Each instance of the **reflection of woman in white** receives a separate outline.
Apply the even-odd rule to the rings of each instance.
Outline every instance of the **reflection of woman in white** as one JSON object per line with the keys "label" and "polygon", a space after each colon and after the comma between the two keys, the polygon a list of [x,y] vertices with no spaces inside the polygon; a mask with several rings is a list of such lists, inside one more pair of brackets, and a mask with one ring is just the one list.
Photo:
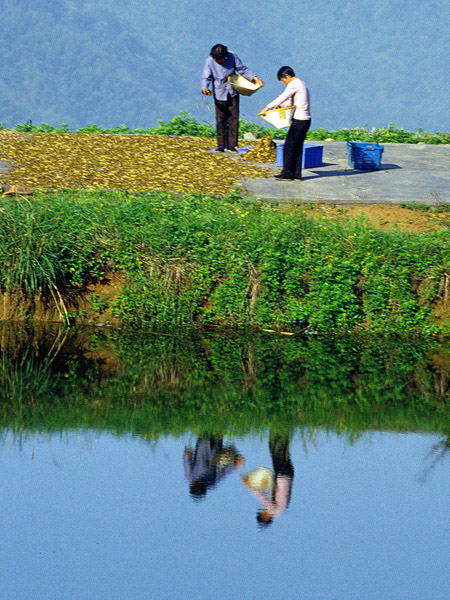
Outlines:
{"label": "reflection of woman in white", "polygon": [[262,525],[269,525],[275,518],[283,513],[287,508],[290,501],[294,472],[289,453],[289,445],[290,441],[288,435],[270,435],[269,440],[269,449],[271,454],[275,476],[274,486],[269,494],[253,488],[249,488],[256,498],[262,503],[263,507],[257,514],[257,521]]}

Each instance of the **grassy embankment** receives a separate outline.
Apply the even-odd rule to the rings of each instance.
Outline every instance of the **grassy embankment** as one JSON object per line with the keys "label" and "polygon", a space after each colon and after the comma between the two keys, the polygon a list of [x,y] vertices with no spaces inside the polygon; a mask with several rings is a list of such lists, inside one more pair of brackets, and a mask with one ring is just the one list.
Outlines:
{"label": "grassy embankment", "polygon": [[[345,211],[311,210],[307,207],[268,206],[242,198],[238,193],[225,194],[244,176],[271,174],[266,170],[205,151],[215,142],[211,139],[183,135],[213,135],[186,115],[179,115],[156,133],[178,133],[177,137],[145,136],[62,135],[55,133],[29,136],[25,133],[5,134],[0,154],[13,165],[6,174],[9,183],[20,182],[39,187],[75,189],[48,194],[40,191],[29,199],[3,199],[0,214],[0,288],[3,294],[2,319],[41,316],[48,307],[66,322],[87,320],[123,322],[152,327],[207,325],[302,331],[306,326],[318,331],[369,329],[380,331],[448,331],[449,316],[450,256],[447,218],[441,219],[441,230],[407,233],[392,229],[378,230],[363,218],[345,218]],[[93,188],[195,192],[176,196],[169,192],[79,191]],[[387,127],[389,135],[403,132]]]}
{"label": "grassy embankment", "polygon": [[325,212],[303,206],[267,206],[241,197],[237,192],[224,197],[196,194],[145,193],[61,191],[53,194],[39,193],[29,200],[3,199],[0,214],[0,286],[3,291],[3,318],[32,316],[34,309],[52,305],[64,321],[111,321],[158,328],[201,325],[301,331],[307,327],[320,332],[365,330],[392,331],[448,332],[450,292],[449,228],[423,233],[406,233],[394,229],[379,231],[363,218],[348,219],[344,214],[329,218]]}

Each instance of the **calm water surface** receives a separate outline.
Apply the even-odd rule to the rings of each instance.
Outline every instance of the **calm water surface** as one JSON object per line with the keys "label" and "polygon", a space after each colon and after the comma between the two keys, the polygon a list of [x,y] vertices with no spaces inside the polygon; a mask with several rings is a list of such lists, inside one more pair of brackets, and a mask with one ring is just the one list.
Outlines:
{"label": "calm water surface", "polygon": [[[4,600],[197,598],[202,599],[274,598],[325,599],[449,599],[450,563],[450,469],[445,436],[438,434],[367,431],[352,441],[344,432],[302,427],[281,436],[267,430],[249,436],[204,438],[189,433],[150,440],[131,434],[120,435],[81,429],[63,432],[18,434],[3,429],[0,450],[1,510],[0,562],[2,571],[0,597]],[[266,496],[248,490],[241,476],[264,465],[275,472],[275,492]]]}

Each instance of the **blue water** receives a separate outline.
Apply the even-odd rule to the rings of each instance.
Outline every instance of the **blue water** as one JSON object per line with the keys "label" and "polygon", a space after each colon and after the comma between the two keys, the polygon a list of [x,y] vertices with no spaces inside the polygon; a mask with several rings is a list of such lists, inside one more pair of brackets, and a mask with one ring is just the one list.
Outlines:
{"label": "blue water", "polygon": [[228,599],[291,598],[318,600],[446,599],[450,597],[450,464],[441,435],[412,433],[367,432],[354,442],[334,432],[304,430],[295,432],[289,446],[289,458],[293,471],[290,503],[268,526],[259,526],[256,517],[261,502],[244,486],[242,475],[261,466],[272,467],[267,431],[258,437],[224,438],[223,445],[233,445],[245,460],[209,487],[201,498],[191,496],[183,464],[184,447],[195,449],[196,436],[158,438],[157,442],[130,436],[118,437],[105,433],[83,431],[20,437],[4,431],[0,448],[1,511],[0,530],[1,599],[13,600],[92,600],[168,598]]}

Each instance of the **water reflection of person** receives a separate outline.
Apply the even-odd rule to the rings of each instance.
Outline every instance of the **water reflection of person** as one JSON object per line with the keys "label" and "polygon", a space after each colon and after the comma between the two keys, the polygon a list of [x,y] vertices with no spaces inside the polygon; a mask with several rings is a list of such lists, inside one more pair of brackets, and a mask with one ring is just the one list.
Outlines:
{"label": "water reflection of person", "polygon": [[233,445],[223,446],[222,436],[218,437],[204,437],[200,436],[197,441],[195,451],[189,448],[185,448],[183,459],[186,479],[189,483],[189,490],[192,497],[198,499],[205,497],[208,490],[212,488],[227,475],[244,463],[244,458],[236,450]]}
{"label": "water reflection of person", "polygon": [[269,525],[273,522],[274,518],[280,516],[287,508],[290,502],[294,472],[290,457],[289,447],[290,443],[290,436],[285,434],[270,434],[269,439],[269,448],[272,460],[275,476],[274,485],[270,495],[259,490],[250,488],[251,491],[262,504],[263,508],[259,510],[256,517],[258,522],[261,526],[265,526]]}

